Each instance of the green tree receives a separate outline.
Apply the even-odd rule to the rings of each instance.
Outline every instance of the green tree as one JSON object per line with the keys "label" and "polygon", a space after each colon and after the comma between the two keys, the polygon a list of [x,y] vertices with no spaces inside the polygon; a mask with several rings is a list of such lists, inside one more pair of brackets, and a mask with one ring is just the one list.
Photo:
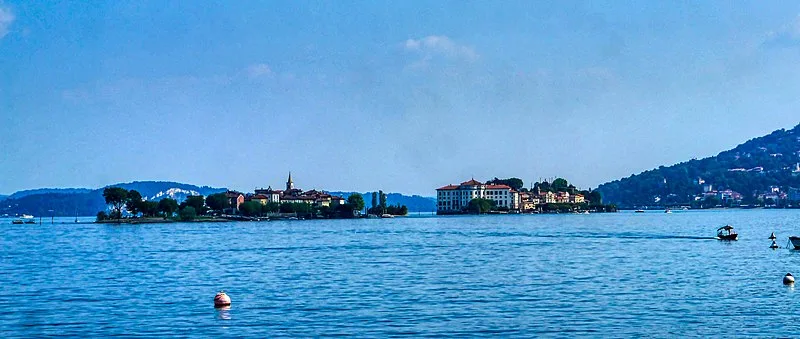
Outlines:
{"label": "green tree", "polygon": [[313,208],[311,204],[305,203],[293,203],[293,208],[295,213],[302,214],[309,214],[313,212]]}
{"label": "green tree", "polygon": [[470,213],[480,214],[488,212],[495,208],[496,203],[492,200],[480,198],[476,198],[471,200],[468,204],[467,209]]}
{"label": "green tree", "polygon": [[486,183],[489,184],[502,185],[506,185],[518,191],[521,190],[524,185],[524,183],[521,179],[513,177],[511,178],[503,179],[499,179],[496,177],[488,182]]}
{"label": "green tree", "polygon": [[142,202],[142,196],[138,191],[134,190],[130,190],[127,194],[125,207],[131,215],[135,217],[141,212]]}
{"label": "green tree", "polygon": [[279,211],[281,213],[293,213],[295,212],[294,208],[294,204],[286,202],[284,202],[280,204]]}
{"label": "green tree", "polygon": [[363,210],[365,203],[362,195],[357,193],[355,193],[350,195],[347,199],[347,203],[353,206],[353,209],[359,211]]}
{"label": "green tree", "polygon": [[562,178],[556,178],[551,185],[554,192],[565,192],[569,189],[569,185],[568,181]]}
{"label": "green tree", "polygon": [[589,192],[587,196],[584,198],[587,200],[592,204],[602,204],[602,197],[600,192],[596,190],[592,190],[594,191]]}
{"label": "green tree", "polygon": [[262,208],[261,202],[253,201],[248,201],[240,205],[239,210],[244,216],[253,217],[261,214]]}
{"label": "green tree", "polygon": [[220,212],[227,208],[231,207],[230,201],[225,193],[215,193],[217,194],[212,194],[208,196],[205,200],[206,205],[212,210]]}
{"label": "green tree", "polygon": [[154,201],[143,201],[140,206],[142,214],[147,217],[151,217],[155,216],[158,212],[159,203]]}
{"label": "green tree", "polygon": [[377,192],[372,192],[371,195],[371,209],[374,210],[378,205],[377,196]]}
{"label": "green tree", "polygon": [[393,215],[406,215],[408,214],[408,210],[407,206],[398,204],[394,205],[391,205],[387,207],[387,213]]}
{"label": "green tree", "polygon": [[379,190],[379,200],[380,214],[382,214],[386,213],[387,199],[387,197],[385,193],[381,190]]}
{"label": "green tree", "polygon": [[275,213],[279,212],[280,208],[280,204],[275,202],[268,202],[268,203],[262,206],[262,213]]}
{"label": "green tree", "polygon": [[168,198],[164,198],[159,201],[158,206],[158,211],[163,213],[165,218],[173,217],[172,216],[176,210],[177,211],[179,205],[175,199]]}
{"label": "green tree", "polygon": [[179,215],[180,219],[183,221],[189,221],[194,219],[197,215],[195,208],[191,206],[185,206],[184,208],[180,210]]}
{"label": "green tree", "polygon": [[96,217],[96,221],[103,221],[108,219],[109,217],[105,211],[102,211],[98,212]]}
{"label": "green tree", "polygon": [[703,201],[703,205],[702,203],[703,208],[713,208],[720,204],[720,199],[715,195],[708,195]]}
{"label": "green tree", "polygon": [[107,205],[111,205],[115,215],[118,220],[121,217],[122,209],[126,202],[128,191],[122,188],[116,187],[106,187],[103,192],[103,196]]}
{"label": "green tree", "polygon": [[203,195],[199,195],[195,196],[188,196],[184,202],[184,206],[188,206],[193,207],[196,212],[199,213],[204,214],[205,212],[205,200]]}

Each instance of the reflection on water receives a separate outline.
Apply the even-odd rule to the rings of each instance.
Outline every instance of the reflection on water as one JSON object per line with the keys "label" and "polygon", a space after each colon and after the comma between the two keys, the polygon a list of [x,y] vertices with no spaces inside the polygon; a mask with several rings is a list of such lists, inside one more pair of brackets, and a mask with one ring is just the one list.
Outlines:
{"label": "reflection on water", "polygon": [[[0,298],[0,334],[25,337],[66,336],[218,337],[233,334],[248,337],[313,337],[335,335],[364,337],[485,336],[501,337],[580,336],[605,337],[732,337],[749,336],[780,337],[797,333],[797,316],[786,308],[800,301],[793,287],[781,284],[785,273],[800,274],[800,252],[786,249],[770,250],[768,236],[774,231],[780,243],[799,231],[800,210],[676,211],[670,214],[514,215],[274,222],[144,224],[123,226],[86,224],[4,225],[0,237],[0,283],[9,297]],[[235,318],[230,306],[213,310],[212,292],[227,289],[236,303]],[[711,241],[718,227],[733,223],[742,239],[733,242]]]}
{"label": "reflection on water", "polygon": [[224,306],[222,307],[217,307],[215,308],[217,313],[218,318],[222,320],[230,320],[231,318],[230,309],[231,311],[231,306]]}

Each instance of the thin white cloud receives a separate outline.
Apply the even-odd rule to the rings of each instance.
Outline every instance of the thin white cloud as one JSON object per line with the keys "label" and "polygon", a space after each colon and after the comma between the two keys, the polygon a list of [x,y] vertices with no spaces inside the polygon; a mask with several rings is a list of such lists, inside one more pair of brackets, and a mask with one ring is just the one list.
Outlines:
{"label": "thin white cloud", "polygon": [[777,30],[768,32],[763,45],[769,47],[795,47],[800,46],[800,14],[794,18],[794,20],[782,26]]}
{"label": "thin white cloud", "polygon": [[246,71],[249,77],[253,78],[257,78],[272,75],[273,73],[272,69],[266,64],[261,63],[259,64],[255,64],[248,67]]}
{"label": "thin white cloud", "polygon": [[457,58],[472,61],[477,59],[478,55],[473,48],[468,46],[459,44],[446,36],[431,35],[418,39],[407,39],[403,45],[405,50],[422,54],[424,59],[428,59],[435,55],[439,55],[453,58]]}
{"label": "thin white cloud", "polygon": [[9,32],[9,28],[15,19],[15,17],[11,11],[11,9],[5,6],[1,0],[0,3],[0,39],[6,36]]}

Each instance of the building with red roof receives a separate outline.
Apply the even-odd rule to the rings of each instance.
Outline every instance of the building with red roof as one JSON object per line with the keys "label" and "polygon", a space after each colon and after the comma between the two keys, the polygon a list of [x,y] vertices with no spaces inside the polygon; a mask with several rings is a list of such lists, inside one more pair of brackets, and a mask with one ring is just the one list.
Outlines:
{"label": "building with red roof", "polygon": [[494,201],[498,208],[506,208],[510,210],[519,210],[519,192],[507,185],[484,184],[473,178],[458,185],[451,184],[437,188],[437,214],[446,214],[461,213],[468,207],[469,203],[472,199],[480,198]]}

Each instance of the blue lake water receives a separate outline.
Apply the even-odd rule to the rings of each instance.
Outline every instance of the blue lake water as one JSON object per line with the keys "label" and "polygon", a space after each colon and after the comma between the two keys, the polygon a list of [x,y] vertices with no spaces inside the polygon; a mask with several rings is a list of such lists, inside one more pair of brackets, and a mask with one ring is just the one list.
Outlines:
{"label": "blue lake water", "polygon": [[[45,225],[12,225],[9,219],[0,220],[0,283],[5,291],[0,299],[0,332],[4,337],[53,335],[84,336],[251,336],[255,337],[345,335],[368,337],[408,336],[624,336],[670,337],[797,336],[800,328],[800,292],[780,282],[786,272],[800,273],[800,251],[768,249],[770,232],[776,232],[779,244],[785,247],[788,235],[800,234],[800,210],[730,210],[568,215],[517,215],[308,221],[123,225],[70,224],[70,217]],[[737,243],[714,240],[715,228],[730,223],[741,233]],[[234,301],[229,309],[214,309],[212,299],[223,288]]]}

